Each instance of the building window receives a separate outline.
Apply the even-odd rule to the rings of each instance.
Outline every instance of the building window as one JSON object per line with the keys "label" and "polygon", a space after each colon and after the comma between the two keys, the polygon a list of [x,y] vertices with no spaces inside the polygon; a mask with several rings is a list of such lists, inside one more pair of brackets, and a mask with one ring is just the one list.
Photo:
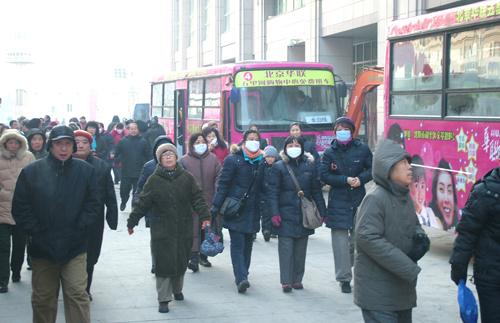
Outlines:
{"label": "building window", "polygon": [[305,6],[305,0],[275,0],[275,15],[280,15],[294,10],[299,9]]}
{"label": "building window", "polygon": [[73,109],[72,104],[68,103],[70,104],[67,104],[67,112],[73,112]]}
{"label": "building window", "polygon": [[230,0],[222,0],[221,3],[222,21],[221,32],[224,33],[230,31],[231,11],[231,9]]}
{"label": "building window", "polygon": [[194,19],[195,21],[194,12],[194,0],[188,0],[187,2],[186,0],[187,10],[187,15],[189,19],[187,27],[187,47],[191,46],[192,41],[194,37]]}
{"label": "building window", "polygon": [[114,77],[120,79],[126,79],[127,77],[127,73],[125,68],[115,68],[114,71]]}
{"label": "building window", "polygon": [[179,29],[180,23],[179,24],[180,16],[180,5],[179,0],[175,0],[174,3],[174,9],[173,7],[174,13],[174,17],[173,38],[173,43],[174,51],[178,51],[179,49],[179,41],[180,27]]}
{"label": "building window", "polygon": [[26,90],[22,89],[16,89],[16,105],[19,106],[24,106],[26,103],[26,94],[27,94]]}
{"label": "building window", "polygon": [[370,66],[375,66],[377,63],[377,41],[369,41],[367,42],[363,42],[354,44],[354,48],[353,53],[354,55],[353,60],[354,76],[358,75],[365,67]]}
{"label": "building window", "polygon": [[209,17],[211,6],[211,0],[204,0],[203,12],[202,13],[202,41],[203,41],[207,40],[210,27],[210,21]]}

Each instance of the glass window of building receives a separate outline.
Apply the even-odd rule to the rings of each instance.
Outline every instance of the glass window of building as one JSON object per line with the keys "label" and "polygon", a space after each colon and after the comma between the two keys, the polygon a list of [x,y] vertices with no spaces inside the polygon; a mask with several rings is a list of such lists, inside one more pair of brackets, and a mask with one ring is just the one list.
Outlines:
{"label": "glass window of building", "polygon": [[204,41],[208,39],[209,30],[211,29],[209,15],[210,17],[211,7],[211,0],[203,0],[203,12],[201,13],[202,17],[202,36],[201,34],[202,41]]}
{"label": "glass window of building", "polygon": [[221,31],[223,33],[230,31],[231,13],[231,4],[230,6],[231,1],[229,0],[222,0],[221,3],[222,22]]}

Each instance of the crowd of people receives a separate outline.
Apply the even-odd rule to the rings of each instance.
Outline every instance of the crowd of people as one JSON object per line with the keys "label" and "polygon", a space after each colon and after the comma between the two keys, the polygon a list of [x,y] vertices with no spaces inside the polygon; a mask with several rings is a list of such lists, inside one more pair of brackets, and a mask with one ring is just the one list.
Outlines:
{"label": "crowd of people", "polygon": [[[151,236],[151,271],[156,277],[159,313],[169,312],[169,301],[184,301],[183,288],[185,272],[189,269],[195,272],[212,265],[207,256],[199,250],[209,228],[219,233],[223,241],[229,240],[235,287],[238,293],[246,293],[251,284],[249,276],[253,244],[257,234],[261,229],[265,242],[277,237],[281,289],[285,293],[303,289],[308,239],[315,231],[304,226],[302,198],[313,202],[323,222],[330,231],[336,278],[342,293],[352,293],[351,281],[354,280],[354,301],[361,309],[365,322],[411,322],[412,310],[416,305],[416,283],[420,269],[418,262],[429,249],[430,241],[421,226],[410,190],[415,181],[410,156],[399,143],[388,139],[380,140],[373,155],[367,145],[353,137],[355,126],[351,119],[342,116],[333,123],[334,140],[320,158],[314,143],[303,137],[300,123],[292,124],[281,148],[269,145],[255,125],[246,130],[240,143],[229,145],[220,134],[216,123],[207,124],[189,137],[187,153],[181,156],[178,148],[154,117],[149,124],[132,120],[121,122],[117,115],[106,129],[103,123],[73,118],[68,125],[59,125],[47,116],[29,120],[22,118],[0,126],[0,293],[7,293],[12,271],[12,282],[19,282],[27,244],[28,264],[31,271],[33,322],[55,322],[57,314],[57,294],[62,285],[66,322],[90,322],[91,284],[95,266],[100,254],[105,223],[113,230],[117,230],[119,209],[124,212],[132,195],[127,227],[130,236],[143,216]],[[467,277],[467,265],[472,256],[476,256],[475,273],[484,322],[493,322],[498,315],[495,310],[499,300],[499,258],[486,257],[491,251],[499,255],[498,228],[500,177],[496,168],[475,186],[457,227],[458,237],[451,260],[453,281],[457,283]],[[367,194],[364,185],[373,180],[375,188]],[[323,188],[329,186],[328,200],[324,199]],[[229,238],[222,236],[222,227],[228,230]],[[115,192],[115,185],[119,185],[119,200]]]}

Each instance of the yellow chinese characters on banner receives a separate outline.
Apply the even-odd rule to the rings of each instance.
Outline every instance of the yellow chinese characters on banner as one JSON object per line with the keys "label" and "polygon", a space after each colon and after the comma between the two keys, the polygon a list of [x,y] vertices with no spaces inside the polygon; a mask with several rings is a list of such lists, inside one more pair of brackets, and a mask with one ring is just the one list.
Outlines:
{"label": "yellow chinese characters on banner", "polygon": [[241,71],[236,74],[234,82],[235,87],[260,87],[283,86],[334,86],[334,81],[333,72],[326,70],[314,70],[292,69],[280,70],[263,70]]}

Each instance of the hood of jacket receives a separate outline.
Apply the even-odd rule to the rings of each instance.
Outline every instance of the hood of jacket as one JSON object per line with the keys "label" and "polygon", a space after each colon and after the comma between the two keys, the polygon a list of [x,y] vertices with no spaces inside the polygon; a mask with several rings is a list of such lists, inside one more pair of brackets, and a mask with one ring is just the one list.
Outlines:
{"label": "hood of jacket", "polygon": [[[313,155],[307,152],[303,152],[305,153],[300,157],[299,158],[308,162],[309,163],[314,163],[314,159],[315,160]],[[290,157],[282,150],[279,154],[281,158],[285,163],[289,163],[290,161]]]}
{"label": "hood of jacket", "polygon": [[30,142],[33,137],[34,136],[38,134],[39,135],[41,135],[43,142],[42,150],[45,150],[46,140],[46,135],[41,129],[37,128],[33,128],[32,130],[31,128],[27,134],[27,138],[28,146],[29,150],[33,152]]}
{"label": "hood of jacket", "polygon": [[487,173],[484,177],[484,182],[486,186],[487,189],[491,191],[500,195],[500,167],[496,167],[498,168],[493,169]]}
{"label": "hood of jacket", "polygon": [[410,159],[410,155],[397,143],[389,139],[381,139],[377,145],[373,157],[372,173],[374,181],[381,186],[394,193],[394,188],[395,184],[389,179],[391,168],[398,162],[404,159]]}
{"label": "hood of jacket", "polygon": [[7,159],[13,158],[10,152],[6,149],[5,145],[7,141],[11,139],[15,139],[19,141],[20,147],[16,154],[15,158],[19,159],[19,160],[23,159],[28,149],[28,146],[26,138],[20,134],[18,130],[12,129],[6,129],[0,138],[0,151],[3,157]]}
{"label": "hood of jacket", "polygon": [[168,143],[172,143],[170,139],[165,135],[161,135],[156,138],[153,145],[153,159],[158,163],[157,157],[156,154],[158,148],[161,144]]}

